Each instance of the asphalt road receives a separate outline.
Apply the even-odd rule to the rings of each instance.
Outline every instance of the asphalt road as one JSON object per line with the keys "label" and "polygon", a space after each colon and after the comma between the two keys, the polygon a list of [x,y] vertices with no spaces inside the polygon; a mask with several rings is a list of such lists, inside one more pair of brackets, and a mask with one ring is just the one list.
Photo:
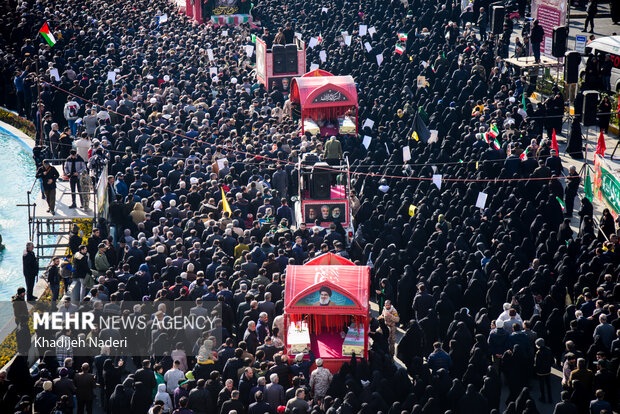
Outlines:
{"label": "asphalt road", "polygon": [[[598,5],[598,13],[594,23],[594,33],[595,37],[599,37],[615,35],[620,32],[620,25],[614,24],[610,16],[609,7],[609,3]],[[571,7],[570,16],[568,48],[572,50],[575,44],[575,36],[579,34],[583,34],[582,30],[583,30],[586,15],[584,10]]]}

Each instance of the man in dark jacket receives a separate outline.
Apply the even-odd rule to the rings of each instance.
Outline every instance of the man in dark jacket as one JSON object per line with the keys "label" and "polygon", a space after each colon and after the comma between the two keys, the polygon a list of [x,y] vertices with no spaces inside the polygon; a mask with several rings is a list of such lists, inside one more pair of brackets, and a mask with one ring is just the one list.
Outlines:
{"label": "man in dark jacket", "polygon": [[545,166],[546,166],[550,169],[552,174],[559,175],[563,174],[563,170],[564,170],[561,159],[558,155],[556,150],[552,149],[551,149],[550,153],[551,153],[550,157],[545,161]]}
{"label": "man in dark jacket", "polygon": [[243,404],[239,399],[240,393],[238,390],[233,390],[231,393],[231,399],[223,403],[221,409],[220,414],[227,414],[234,410],[238,413],[242,413],[245,412],[245,408]]}
{"label": "man in dark jacket", "polygon": [[443,350],[440,342],[436,342],[433,344],[434,350],[428,358],[428,362],[429,366],[433,372],[437,372],[438,370],[443,368],[449,371],[452,366],[452,360],[449,354]]}
{"label": "man in dark jacket", "polygon": [[252,367],[246,367],[240,379],[238,389],[241,394],[240,398],[245,407],[248,407],[250,402],[250,391],[252,387],[256,386],[256,380],[254,377],[254,372]]}
{"label": "man in dark jacket", "polygon": [[73,270],[73,278],[80,282],[80,294],[79,299],[82,300],[86,294],[87,290],[92,287],[91,278],[87,283],[86,279],[87,275],[93,275],[88,263],[87,250],[87,245],[81,245],[78,250],[73,257],[73,262],[72,266]]}
{"label": "man in dark jacket", "polygon": [[211,396],[209,392],[205,387],[206,381],[202,378],[197,381],[197,387],[191,390],[188,397],[188,403],[187,408],[192,410],[196,414],[206,414],[210,408],[213,404]]}
{"label": "man in dark jacket", "polygon": [[561,391],[561,397],[562,401],[556,404],[554,409],[553,414],[578,414],[577,406],[570,401],[570,391]]}
{"label": "man in dark jacket", "polygon": [[43,161],[43,165],[37,170],[36,174],[36,178],[41,178],[42,188],[45,195],[45,199],[48,205],[48,212],[54,215],[55,213],[56,191],[56,182],[59,177],[58,171],[50,164],[46,161]]}
{"label": "man in dark jacket", "polygon": [[275,413],[275,409],[276,407],[272,407],[267,403],[264,400],[263,392],[259,390],[255,393],[254,397],[256,402],[249,405],[248,414],[263,414],[268,413],[270,414]]}
{"label": "man in dark jacket", "polygon": [[54,394],[58,396],[59,400],[63,396],[68,395],[71,409],[73,408],[73,396],[76,392],[76,388],[72,380],[68,376],[68,368],[60,368],[59,373],[60,377],[53,380],[53,390]]}
{"label": "man in dark jacket", "polygon": [[68,208],[76,208],[76,194],[80,192],[81,190],[79,182],[79,176],[82,170],[86,169],[86,164],[83,158],[79,155],[75,149],[71,149],[69,157],[65,160],[64,169],[65,174],[70,177],[70,183],[72,203]]}
{"label": "man in dark jacket", "polygon": [[256,331],[256,323],[252,320],[248,322],[247,328],[244,334],[243,339],[247,344],[248,350],[252,354],[256,352],[256,349],[259,345],[258,337]]}
{"label": "man in dark jacket", "polygon": [[412,310],[415,316],[418,321],[424,318],[428,313],[428,309],[433,309],[435,304],[433,296],[427,293],[425,284],[418,284],[418,292],[414,298],[412,306]]}
{"label": "man in dark jacket", "polygon": [[271,374],[277,374],[279,379],[278,383],[285,389],[289,387],[290,384],[289,379],[291,373],[291,369],[287,361],[286,355],[280,355],[276,354],[273,358],[275,363],[270,369],[269,367],[268,373],[271,377]]}
{"label": "man in dark jacket", "polygon": [[501,320],[494,321],[494,326],[489,335],[488,342],[490,352],[494,359],[497,356],[501,356],[509,347],[508,341],[509,339],[509,335],[504,328],[504,321],[500,319]]}
{"label": "man in dark jacket", "polygon": [[12,298],[13,309],[15,320],[17,324],[27,324],[29,317],[28,309],[26,302],[24,298],[26,294],[26,289],[22,287],[19,287],[16,294]]}
{"label": "man in dark jacket", "polygon": [[142,361],[142,368],[135,371],[134,378],[134,382],[141,382],[147,386],[152,392],[157,386],[157,384],[153,370],[151,368],[151,364],[150,360],[146,359]]}
{"label": "man in dark jacket", "polygon": [[77,414],[83,414],[85,408],[87,414],[92,414],[92,406],[94,398],[94,390],[96,386],[96,382],[94,374],[90,373],[90,365],[86,362],[82,364],[82,371],[74,376],[73,380],[75,384],[76,390],[75,392],[77,401]]}
{"label": "man in dark jacket", "polygon": [[278,165],[275,173],[273,174],[271,183],[273,188],[278,191],[280,197],[285,199],[288,195],[288,184],[289,186],[288,176],[281,165]]}
{"label": "man in dark jacket", "polygon": [[95,257],[98,251],[98,247],[102,240],[100,236],[100,231],[97,227],[92,230],[91,236],[88,237],[87,244],[87,250],[90,263],[92,269],[94,269]]}
{"label": "man in dark jacket", "polygon": [[242,354],[243,356],[243,349],[236,347],[234,357],[230,358],[227,360],[223,370],[223,377],[226,379],[232,379],[236,385],[238,382],[237,372],[243,365]]}
{"label": "man in dark jacket", "polygon": [[26,300],[29,301],[33,301],[37,300],[37,297],[33,296],[33,292],[34,284],[38,275],[39,266],[38,261],[34,253],[34,245],[31,241],[26,244],[26,249],[23,255],[23,273],[25,278],[26,284],[26,293],[27,291]]}
{"label": "man in dark jacket", "polygon": [[538,338],[535,342],[537,350],[535,356],[534,363],[535,371],[539,379],[540,389],[540,398],[541,402],[545,402],[545,386],[547,390],[548,401],[552,401],[551,390],[551,380],[550,382],[551,369],[554,359],[552,351],[546,346],[543,338]]}
{"label": "man in dark jacket", "polygon": [[584,26],[583,32],[587,32],[588,24],[589,22],[591,27],[590,33],[593,33],[594,27],[594,19],[596,15],[598,10],[597,7],[597,0],[590,0],[587,5],[586,8],[587,16],[585,21]]}
{"label": "man in dark jacket", "polygon": [[479,16],[477,20],[477,23],[479,28],[481,40],[485,40],[487,36],[486,33],[488,22],[488,16],[484,7],[481,7]]}
{"label": "man in dark jacket", "polygon": [[58,298],[60,289],[60,279],[61,279],[59,271],[60,257],[54,257],[51,262],[46,271],[47,275],[47,279],[49,287],[52,293],[52,307],[55,307],[56,302]]}
{"label": "man in dark jacket", "polygon": [[540,25],[537,19],[533,21],[533,26],[531,32],[531,40],[532,48],[536,63],[540,63],[540,45],[544,39],[544,29]]}
{"label": "man in dark jacket", "polygon": [[52,381],[47,381],[43,383],[43,391],[36,395],[34,405],[34,412],[41,414],[50,414],[56,405],[57,397],[52,391],[53,385]]}
{"label": "man in dark jacket", "polygon": [[310,377],[310,373],[309,372],[310,368],[314,363],[316,358],[314,354],[310,349],[309,355],[309,359],[305,361],[303,360],[304,354],[300,353],[295,356],[295,362],[291,366],[291,370],[294,376],[299,376],[309,381]]}

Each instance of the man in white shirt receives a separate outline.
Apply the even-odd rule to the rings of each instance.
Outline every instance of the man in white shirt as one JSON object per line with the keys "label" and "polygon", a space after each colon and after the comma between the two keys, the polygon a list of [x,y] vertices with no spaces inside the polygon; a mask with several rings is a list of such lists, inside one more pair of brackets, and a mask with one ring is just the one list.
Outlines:
{"label": "man in white shirt", "polygon": [[[504,303],[503,305],[503,309],[504,311],[498,316],[497,320],[501,320],[505,322],[511,319],[510,312],[511,308],[511,304],[509,303]],[[516,313],[515,318],[521,322],[522,325],[522,319],[518,313]],[[512,329],[512,327],[509,328]]]}
{"label": "man in white shirt", "polygon": [[164,374],[164,380],[166,383],[166,388],[168,393],[173,394],[179,383],[179,380],[185,379],[185,375],[180,368],[180,364],[181,365],[179,360],[175,360],[173,367]]}
{"label": "man in white shirt", "polygon": [[64,107],[63,114],[68,123],[68,124],[71,129],[72,135],[76,135],[77,128],[76,121],[78,119],[78,115],[80,107],[80,105],[74,100],[72,96],[69,96],[67,102]]}

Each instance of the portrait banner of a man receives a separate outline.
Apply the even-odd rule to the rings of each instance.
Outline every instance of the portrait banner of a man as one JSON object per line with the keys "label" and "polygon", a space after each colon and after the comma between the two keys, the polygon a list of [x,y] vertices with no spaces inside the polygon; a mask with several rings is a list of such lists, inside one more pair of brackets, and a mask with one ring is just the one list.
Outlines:
{"label": "portrait banner of a man", "polygon": [[299,300],[296,304],[298,306],[329,306],[352,307],[356,306],[353,300],[339,292],[335,291],[328,286],[321,286],[318,290],[308,294]]}

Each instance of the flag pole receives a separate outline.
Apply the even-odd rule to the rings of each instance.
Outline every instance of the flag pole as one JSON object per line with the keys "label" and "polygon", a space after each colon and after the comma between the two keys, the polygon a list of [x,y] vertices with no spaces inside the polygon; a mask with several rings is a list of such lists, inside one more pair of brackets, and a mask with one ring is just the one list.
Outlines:
{"label": "flag pole", "polygon": [[579,175],[581,176],[581,173],[583,173],[584,180],[587,173],[588,167],[589,169],[588,160],[588,144],[589,126],[586,126],[585,145],[585,156],[584,163],[580,171]]}
{"label": "flag pole", "polygon": [[[41,86],[39,70],[39,49],[38,46],[35,57],[35,61],[37,89],[38,98],[37,99],[37,112],[39,112],[39,146],[43,147],[44,142],[43,136],[44,134],[43,129],[43,121],[44,115],[41,111]],[[36,111],[35,116],[36,118]]]}

